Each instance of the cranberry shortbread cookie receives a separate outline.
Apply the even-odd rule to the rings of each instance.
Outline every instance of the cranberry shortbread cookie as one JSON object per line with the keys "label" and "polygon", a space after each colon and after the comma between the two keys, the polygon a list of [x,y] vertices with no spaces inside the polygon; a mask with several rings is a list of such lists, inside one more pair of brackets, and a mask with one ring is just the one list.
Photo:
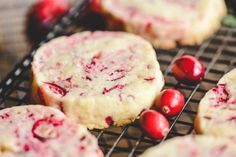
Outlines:
{"label": "cranberry shortbread cookie", "polygon": [[193,157],[232,157],[236,156],[236,148],[235,150],[236,141],[235,139],[223,138],[218,138],[211,136],[195,136],[187,135],[189,136],[181,137],[176,137],[167,141],[162,144],[153,147],[144,152],[140,157]]}
{"label": "cranberry shortbread cookie", "polygon": [[202,43],[205,39],[212,35],[220,26],[222,18],[226,15],[226,8],[224,0],[101,0],[99,9],[101,14],[105,16],[108,22],[109,27],[113,29],[123,29],[130,32],[140,35],[150,41],[155,47],[166,48],[174,48],[178,42],[180,45],[193,45]]}
{"label": "cranberry shortbread cookie", "polygon": [[236,136],[236,81],[236,69],[233,69],[222,77],[219,81],[216,87],[208,91],[205,95],[200,102],[195,122],[195,128],[198,133],[207,134],[218,136]]}
{"label": "cranberry shortbread cookie", "polygon": [[113,124],[119,126],[129,123],[135,119],[143,109],[149,108],[153,103],[155,98],[159,93],[164,84],[164,80],[158,64],[155,52],[151,45],[142,38],[132,34],[121,32],[84,32],[75,34],[69,37],[60,37],[49,42],[37,50],[32,64],[33,76],[33,96],[36,101],[40,98],[44,104],[56,107],[62,110],[69,117],[77,120],[81,123],[85,125],[90,129],[97,128],[105,128]]}
{"label": "cranberry shortbread cookie", "polygon": [[40,105],[29,105],[25,106],[21,106],[4,109],[0,111],[0,156],[3,157],[79,157],[103,157],[103,154],[99,148],[97,144],[96,138],[91,135],[84,126],[78,124],[66,118],[64,114],[60,111],[54,108]]}

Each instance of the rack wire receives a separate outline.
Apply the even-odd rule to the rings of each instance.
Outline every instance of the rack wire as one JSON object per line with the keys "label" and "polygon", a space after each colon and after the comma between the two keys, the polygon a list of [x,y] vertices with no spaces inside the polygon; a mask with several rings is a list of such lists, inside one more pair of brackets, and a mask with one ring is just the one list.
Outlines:
{"label": "rack wire", "polygon": [[[186,102],[184,107],[180,114],[168,119],[171,125],[171,129],[168,135],[161,140],[155,140],[148,137],[142,132],[137,121],[123,127],[111,127],[107,129],[101,130],[96,129],[91,131],[97,138],[100,146],[106,157],[126,156],[131,157],[136,156],[144,151],[148,148],[154,145],[159,144],[165,140],[177,136],[183,136],[194,132],[193,123],[196,113],[199,101],[204,95],[206,91],[215,86],[219,79],[224,74],[236,66],[236,28],[231,28],[222,26],[216,34],[204,42],[200,46],[188,47],[181,47],[171,50],[166,50],[156,49],[158,60],[165,78],[165,88],[169,88],[171,87],[178,88],[184,94]],[[31,81],[29,73],[34,50],[38,47],[34,47],[31,52],[22,59],[0,84],[0,108],[2,109],[7,107],[20,105],[29,103],[28,102]],[[171,72],[171,67],[174,60],[184,54],[188,54],[196,57],[200,59],[206,67],[205,78],[197,86],[188,86],[178,83],[174,78]],[[81,1],[64,17],[63,17],[60,23],[56,25],[46,38],[46,40],[40,43],[39,46],[45,42],[59,35],[69,26],[73,25],[75,19],[82,15],[77,10],[86,10],[85,2]]]}

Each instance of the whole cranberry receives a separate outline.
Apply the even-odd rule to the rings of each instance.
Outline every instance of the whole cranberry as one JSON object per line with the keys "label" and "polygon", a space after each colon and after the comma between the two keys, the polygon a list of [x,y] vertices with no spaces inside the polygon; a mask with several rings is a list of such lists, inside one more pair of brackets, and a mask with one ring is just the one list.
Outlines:
{"label": "whole cranberry", "polygon": [[175,78],[180,82],[184,84],[191,85],[195,85],[201,81],[203,79],[205,71],[204,66],[199,60],[192,56],[188,55],[185,55],[175,60],[172,67],[172,72]]}
{"label": "whole cranberry", "polygon": [[67,0],[38,0],[30,9],[28,13],[27,24],[26,32],[30,40],[34,42],[38,42],[42,40],[50,30],[52,27],[58,20],[60,18],[69,11],[70,5],[69,1]]}
{"label": "whole cranberry", "polygon": [[35,5],[36,13],[36,19],[37,17],[41,25],[47,27],[51,25],[60,17],[66,13],[69,9],[69,2],[66,0],[41,0]]}
{"label": "whole cranberry", "polygon": [[101,0],[90,0],[90,4],[91,8],[94,12],[99,12],[101,8]]}
{"label": "whole cranberry", "polygon": [[179,113],[182,109],[184,105],[184,101],[185,102],[183,94],[179,91],[175,89],[165,89],[156,100],[155,104],[157,108],[159,108],[164,115],[169,116],[173,116]]}
{"label": "whole cranberry", "polygon": [[143,130],[151,137],[156,139],[160,139],[167,135],[168,132],[170,127],[168,122],[166,118],[160,113],[154,110],[146,110],[142,112],[140,116],[140,125]]}

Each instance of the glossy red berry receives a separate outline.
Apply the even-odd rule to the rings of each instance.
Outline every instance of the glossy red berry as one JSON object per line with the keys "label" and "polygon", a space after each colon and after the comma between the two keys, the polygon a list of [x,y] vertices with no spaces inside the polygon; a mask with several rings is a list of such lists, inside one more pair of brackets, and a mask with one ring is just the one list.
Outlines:
{"label": "glossy red berry", "polygon": [[107,116],[105,119],[105,123],[106,122],[108,126],[112,125],[114,121],[113,120],[111,116]]}
{"label": "glossy red berry", "polygon": [[58,20],[60,18],[69,11],[70,5],[69,1],[67,0],[38,0],[30,9],[28,15],[27,21],[27,25],[26,32],[30,40],[34,42],[38,42],[43,39],[53,26]]}
{"label": "glossy red berry", "polygon": [[175,89],[165,89],[156,100],[156,102],[155,104],[158,109],[160,109],[163,114],[167,116],[173,116],[178,114],[182,109],[184,105],[184,98],[183,94],[179,91]]}
{"label": "glossy red berry", "polygon": [[160,113],[154,110],[146,110],[142,112],[140,116],[140,125],[143,130],[151,137],[156,139],[160,139],[167,135],[168,131],[169,133],[169,127],[170,129],[169,123],[165,117]]}
{"label": "glossy red berry", "polygon": [[180,82],[184,84],[190,85],[194,85],[198,83],[203,79],[205,71],[204,66],[198,59],[192,56],[188,55],[185,55],[175,60],[172,67],[172,72],[175,78]]}
{"label": "glossy red berry", "polygon": [[50,25],[56,21],[57,19],[58,18],[65,14],[69,9],[69,2],[66,0],[40,0],[35,6],[36,12],[36,16],[40,22],[41,24],[45,26]]}
{"label": "glossy red berry", "polygon": [[101,0],[90,0],[90,4],[91,8],[94,12],[99,12],[101,8]]}

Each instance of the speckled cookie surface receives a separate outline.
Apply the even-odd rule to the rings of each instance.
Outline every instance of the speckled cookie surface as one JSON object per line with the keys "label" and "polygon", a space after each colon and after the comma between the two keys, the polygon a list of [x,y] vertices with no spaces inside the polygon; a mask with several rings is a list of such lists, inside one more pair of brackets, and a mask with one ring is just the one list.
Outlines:
{"label": "speckled cookie surface", "polygon": [[86,156],[95,157],[102,157],[103,155],[97,144],[96,138],[91,135],[84,126],[79,125],[72,121],[67,119],[63,113],[58,110],[54,108],[40,105],[28,105],[26,106],[21,106],[4,109],[0,111],[0,156],[3,157],[79,157],[88,157]]}
{"label": "speckled cookie surface", "polygon": [[207,134],[218,136],[236,136],[236,131],[235,133],[236,127],[236,69],[233,69],[222,77],[219,81],[216,87],[208,91],[200,102],[198,110],[197,119],[196,117],[195,126],[196,130],[198,133]]}
{"label": "speckled cookie surface", "polygon": [[146,41],[140,37],[128,33],[120,32],[96,32],[84,32],[73,35],[69,37],[61,37],[49,42],[37,50],[32,64],[33,76],[33,97],[37,100],[39,96],[46,105],[50,105],[60,109],[69,117],[74,119],[85,125],[90,129],[95,128],[105,128],[112,124],[120,126],[129,123],[135,119],[142,110],[150,107],[163,86],[164,80],[158,64],[155,52],[151,45]]}
{"label": "speckled cookie surface", "polygon": [[226,13],[226,7],[223,0],[155,0],[101,0],[101,8],[100,12],[106,16],[109,26],[113,29],[120,26],[125,30],[133,33],[138,34],[150,41],[155,47],[167,48],[171,48],[175,47],[177,43],[184,45],[189,45],[200,44],[204,40],[210,36],[220,27],[220,23],[222,19]]}
{"label": "speckled cookie surface", "polygon": [[236,140],[234,139],[217,138],[210,136],[187,136],[183,137],[178,137],[168,140],[162,144],[153,147],[144,152],[140,157],[232,157],[236,156],[236,151],[235,147],[236,143]]}

